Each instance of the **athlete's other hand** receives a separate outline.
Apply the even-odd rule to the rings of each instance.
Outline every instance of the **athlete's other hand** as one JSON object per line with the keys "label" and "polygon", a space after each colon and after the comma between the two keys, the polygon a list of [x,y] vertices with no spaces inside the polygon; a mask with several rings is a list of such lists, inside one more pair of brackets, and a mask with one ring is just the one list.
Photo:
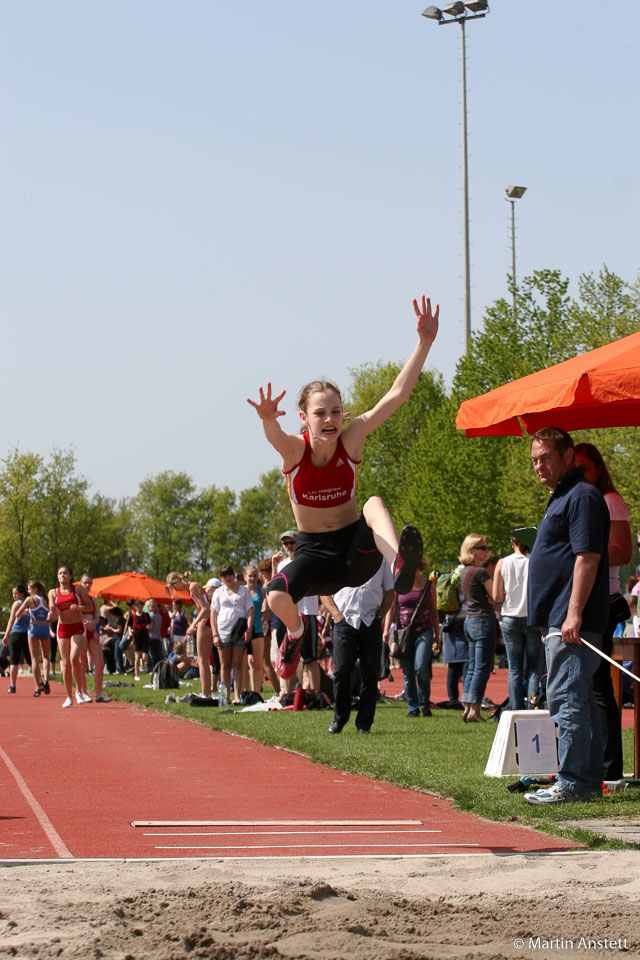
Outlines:
{"label": "athlete's other hand", "polygon": [[439,323],[439,305],[436,305],[435,312],[432,312],[431,303],[430,299],[422,295],[420,305],[416,299],[413,300],[413,305],[417,320],[417,331],[419,339],[423,342],[431,344],[435,339],[438,331]]}
{"label": "athlete's other hand", "polygon": [[268,381],[266,389],[266,396],[262,387],[259,388],[260,399],[257,403],[247,397],[247,402],[255,408],[261,420],[266,421],[275,421],[277,418],[285,415],[285,411],[278,410],[278,406],[287,391],[283,390],[277,397],[272,398],[272,385]]}

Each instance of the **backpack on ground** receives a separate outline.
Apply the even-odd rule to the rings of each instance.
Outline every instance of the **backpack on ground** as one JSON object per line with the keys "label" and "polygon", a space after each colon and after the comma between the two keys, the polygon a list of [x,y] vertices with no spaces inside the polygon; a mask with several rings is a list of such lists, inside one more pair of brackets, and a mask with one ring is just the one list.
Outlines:
{"label": "backpack on ground", "polygon": [[441,574],[436,582],[437,610],[446,613],[457,612],[460,608],[460,600],[459,596],[461,567],[458,567],[452,571]]}
{"label": "backpack on ground", "polygon": [[178,689],[180,685],[178,672],[174,664],[166,660],[162,660],[154,667],[154,671],[157,675],[159,689]]}

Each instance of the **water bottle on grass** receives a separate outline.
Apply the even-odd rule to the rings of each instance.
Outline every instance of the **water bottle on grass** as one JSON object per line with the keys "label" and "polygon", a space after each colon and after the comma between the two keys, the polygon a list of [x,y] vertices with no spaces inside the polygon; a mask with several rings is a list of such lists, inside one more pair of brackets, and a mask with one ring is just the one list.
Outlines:
{"label": "water bottle on grass", "polygon": [[223,681],[219,681],[217,686],[218,700],[218,707],[226,707],[228,704],[228,698],[226,685]]}

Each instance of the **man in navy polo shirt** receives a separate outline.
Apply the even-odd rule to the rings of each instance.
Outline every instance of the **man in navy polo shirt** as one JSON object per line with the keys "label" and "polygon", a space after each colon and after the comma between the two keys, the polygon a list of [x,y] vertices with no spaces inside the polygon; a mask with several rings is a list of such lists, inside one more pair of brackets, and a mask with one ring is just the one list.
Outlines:
{"label": "man in navy polo shirt", "polygon": [[590,800],[601,795],[604,771],[602,738],[599,714],[593,693],[593,676],[600,663],[600,657],[580,641],[580,636],[600,649],[608,615],[608,558],[609,514],[604,499],[596,488],[585,480],[582,468],[576,468],[573,442],[569,434],[558,428],[544,428],[532,437],[531,455],[534,470],[540,482],[553,491],[539,529],[530,559],[528,585],[528,624],[543,629],[547,667],[547,699],[551,717],[558,726],[559,773],[557,783],[549,789],[525,794],[525,801],[535,804]]}

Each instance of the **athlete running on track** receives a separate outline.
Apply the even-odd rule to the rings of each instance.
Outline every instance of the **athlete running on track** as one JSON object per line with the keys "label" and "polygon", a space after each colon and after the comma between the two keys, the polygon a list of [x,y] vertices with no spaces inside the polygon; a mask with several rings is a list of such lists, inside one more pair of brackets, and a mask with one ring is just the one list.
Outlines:
{"label": "athlete running on track", "polygon": [[396,592],[403,593],[410,591],[422,551],[422,539],[415,527],[405,527],[399,539],[391,516],[382,499],[376,496],[367,500],[359,517],[355,496],[357,473],[367,436],[391,416],[410,396],[438,330],[439,306],[432,312],[430,300],[422,296],[420,303],[412,301],[417,320],[418,343],[391,388],[372,409],[354,418],[343,433],[344,413],[340,391],[330,381],[316,381],[306,385],[298,398],[299,414],[303,424],[303,435],[286,434],[278,424],[278,418],[286,414],[277,408],[286,391],[273,398],[270,382],[257,403],[247,398],[260,417],[266,438],[280,454],[299,534],[294,561],[272,579],[267,587],[269,606],[286,626],[296,648],[306,629],[306,620],[297,613],[296,602],[307,593],[330,595],[345,586],[361,586],[376,572],[383,556],[392,567]]}
{"label": "athlete running on track", "polygon": [[210,622],[210,608],[209,599],[203,587],[198,583],[189,579],[190,573],[181,574],[176,572],[170,572],[166,579],[166,588],[171,597],[171,590],[188,590],[195,607],[195,615],[193,621],[187,629],[187,635],[196,635],[196,648],[202,693],[203,697],[211,697],[212,678],[210,661],[213,643],[213,638]]}
{"label": "athlete running on track", "polygon": [[84,683],[82,658],[86,653],[87,644],[84,627],[83,614],[93,611],[93,604],[84,587],[80,584],[74,585],[72,581],[72,572],[70,566],[62,565],[58,570],[59,588],[49,590],[49,616],[51,620],[58,620],[57,637],[60,654],[62,678],[67,692],[67,699],[62,703],[63,708],[71,707],[73,702],[72,673],[76,683],[76,703],[84,704],[82,693]]}

